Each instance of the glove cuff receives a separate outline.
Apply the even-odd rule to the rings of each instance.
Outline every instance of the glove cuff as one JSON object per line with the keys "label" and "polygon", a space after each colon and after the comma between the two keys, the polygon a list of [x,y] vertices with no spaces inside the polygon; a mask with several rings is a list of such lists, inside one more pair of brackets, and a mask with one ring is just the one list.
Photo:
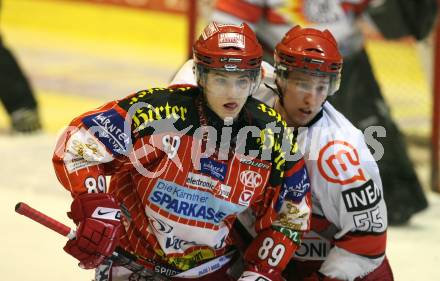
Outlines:
{"label": "glove cuff", "polygon": [[120,220],[121,213],[115,199],[109,194],[105,193],[92,193],[88,194],[81,194],[75,198],[71,205],[71,210],[68,215],[74,222],[77,225],[82,221],[88,218],[93,218],[105,221],[105,222],[117,225],[119,224]]}

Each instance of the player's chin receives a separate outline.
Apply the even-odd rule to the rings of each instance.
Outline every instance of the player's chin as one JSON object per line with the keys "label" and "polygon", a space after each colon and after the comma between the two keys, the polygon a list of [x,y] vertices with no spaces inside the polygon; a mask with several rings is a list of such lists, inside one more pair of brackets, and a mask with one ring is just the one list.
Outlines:
{"label": "player's chin", "polygon": [[299,111],[297,115],[295,117],[297,125],[301,126],[305,126],[311,122],[314,116],[311,111],[306,113]]}
{"label": "player's chin", "polygon": [[305,127],[311,120],[311,118],[305,117],[298,117],[293,120],[294,122],[294,126],[297,127]]}
{"label": "player's chin", "polygon": [[230,118],[234,119],[238,116],[239,112],[240,111],[223,111],[220,117],[223,119]]}
{"label": "player's chin", "polygon": [[222,109],[222,115],[224,116],[223,118],[227,117],[231,118],[236,118],[239,114],[243,106],[237,105],[233,107],[225,107],[225,105]]}
{"label": "player's chin", "polygon": [[219,116],[223,119],[234,119],[239,115],[237,114],[233,114],[227,113],[229,114],[222,114],[222,116]]}

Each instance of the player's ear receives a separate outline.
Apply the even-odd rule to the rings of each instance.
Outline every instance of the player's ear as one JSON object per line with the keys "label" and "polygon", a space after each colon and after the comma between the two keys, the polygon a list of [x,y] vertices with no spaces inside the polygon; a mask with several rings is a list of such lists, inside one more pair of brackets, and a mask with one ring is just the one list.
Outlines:
{"label": "player's ear", "polygon": [[198,77],[198,79],[197,83],[200,87],[205,88],[206,82],[206,77],[205,79],[202,75],[202,77]]}
{"label": "player's ear", "polygon": [[276,87],[278,90],[281,89],[282,82],[280,77],[277,75],[276,75],[275,79],[275,83]]}

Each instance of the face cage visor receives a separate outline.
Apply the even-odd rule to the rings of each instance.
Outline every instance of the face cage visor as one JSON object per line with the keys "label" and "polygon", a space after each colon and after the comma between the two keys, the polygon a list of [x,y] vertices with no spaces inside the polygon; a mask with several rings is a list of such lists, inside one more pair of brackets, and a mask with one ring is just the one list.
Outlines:
{"label": "face cage visor", "polygon": [[[202,64],[195,64],[195,73],[198,86],[202,88],[205,92],[208,87],[211,93],[219,97],[228,97],[232,96],[239,98],[250,96],[256,92],[261,82],[261,68],[253,69],[236,69],[214,68],[208,67]],[[234,93],[231,95],[231,90]],[[209,72],[211,75],[208,76]]]}
{"label": "face cage visor", "polygon": [[[281,64],[277,64],[279,65],[275,65],[276,73],[281,83],[281,88],[286,89],[288,83],[292,83],[295,78],[300,76],[305,77],[309,76],[318,77],[329,77],[329,83],[326,92],[328,96],[332,95],[339,89],[341,77],[340,73],[336,73],[324,72],[317,70],[304,69],[291,67],[287,67]],[[303,92],[311,90],[311,85],[307,83],[298,83],[297,86],[298,90]],[[301,80],[307,80],[306,78]]]}

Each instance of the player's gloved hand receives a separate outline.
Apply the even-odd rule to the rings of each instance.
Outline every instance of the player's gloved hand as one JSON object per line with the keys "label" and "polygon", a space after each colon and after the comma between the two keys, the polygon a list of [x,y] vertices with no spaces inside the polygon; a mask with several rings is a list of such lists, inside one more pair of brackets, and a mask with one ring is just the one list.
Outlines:
{"label": "player's gloved hand", "polygon": [[241,276],[238,280],[243,281],[257,280],[262,281],[283,281],[282,273],[288,264],[291,257],[297,246],[292,240],[286,238],[285,234],[271,228],[267,228],[258,234],[258,236],[254,238],[246,250],[244,255],[245,269]]}
{"label": "player's gloved hand", "polygon": [[111,255],[118,243],[121,229],[120,218],[120,210],[115,200],[111,195],[103,193],[94,193],[90,194],[84,194],[75,198],[71,205],[71,212],[67,214],[78,226],[76,233],[76,239],[69,240],[64,248],[65,251],[80,261],[80,267],[87,269],[95,268],[103,262],[105,258]]}
{"label": "player's gloved hand", "polygon": [[303,281],[341,281],[343,280],[328,277],[319,272],[314,272],[313,274],[303,279]]}

